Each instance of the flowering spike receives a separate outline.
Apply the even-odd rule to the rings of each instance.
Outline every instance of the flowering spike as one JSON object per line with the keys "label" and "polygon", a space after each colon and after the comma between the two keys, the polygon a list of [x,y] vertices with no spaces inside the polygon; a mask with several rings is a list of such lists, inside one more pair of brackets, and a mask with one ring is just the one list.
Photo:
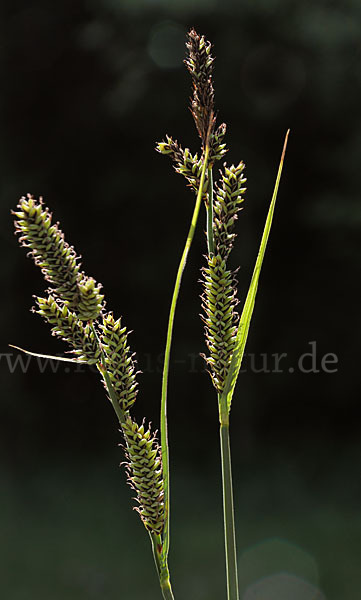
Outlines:
{"label": "flowering spike", "polygon": [[204,292],[202,296],[202,307],[205,314],[202,318],[205,325],[206,342],[210,356],[203,356],[207,363],[213,383],[218,393],[222,392],[224,384],[228,371],[236,341],[237,327],[239,316],[235,309],[238,302],[236,298],[236,285],[235,274],[227,270],[225,260],[218,254],[207,258],[208,263],[207,267],[202,269]]}
{"label": "flowering spike", "polygon": [[215,123],[214,110],[214,92],[212,76],[214,59],[211,53],[212,46],[210,42],[205,40],[204,36],[201,36],[193,29],[189,31],[186,46],[188,54],[184,62],[191,76],[193,85],[193,97],[191,101],[191,110],[197,130],[202,141],[204,149],[207,141],[208,135],[213,133]]}
{"label": "flowering spike", "polygon": [[228,168],[225,162],[223,172],[221,172],[221,179],[216,188],[216,192],[213,207],[214,214],[213,225],[213,234],[216,251],[222,258],[227,259],[232,248],[234,239],[237,236],[233,232],[237,214],[241,209],[240,205],[244,202],[242,195],[246,190],[243,186],[246,181],[244,177],[245,164],[241,161],[236,167],[233,165]]}
{"label": "flowering spike", "polygon": [[103,307],[102,301],[103,303],[104,296],[100,294],[101,285],[96,283],[94,279],[90,277],[85,277],[79,281],[79,290],[77,312],[79,319],[88,321],[97,319]]}
{"label": "flowering spike", "polygon": [[[213,63],[214,59],[211,54],[211,45],[203,36],[199,36],[193,28],[188,34],[188,39],[186,45],[188,54],[184,62],[191,75],[193,86],[193,97],[191,101],[191,111],[199,134],[202,140],[203,150],[209,143],[208,167],[211,168],[216,161],[221,160],[227,151],[224,141],[227,124],[223,123],[215,129],[215,125],[213,77]],[[188,148],[184,149],[168,135],[164,141],[157,143],[156,149],[159,153],[170,156],[174,164],[175,170],[186,178],[193,190],[197,193],[199,188],[203,161],[202,155],[199,159],[197,154],[192,155]],[[207,201],[208,179],[208,169],[207,171],[204,183],[203,199]]]}
{"label": "flowering spike", "polygon": [[56,224],[52,224],[52,216],[48,208],[44,207],[42,199],[38,201],[28,194],[27,198],[21,197],[15,214],[15,232],[21,234],[19,240],[24,247],[30,248],[35,264],[41,268],[46,280],[54,286],[54,292],[64,300],[71,302],[77,293],[77,284],[80,267],[77,256],[73,248],[65,242],[63,233]]}
{"label": "flowering spike", "polygon": [[[174,166],[176,172],[184,176],[189,183],[191,188],[197,193],[199,188],[202,168],[202,160],[197,154],[193,155],[188,148],[183,149],[177,141],[172,139],[170,136],[166,136],[166,140],[157,144],[156,149],[161,154],[167,155],[172,159]],[[206,196],[208,183],[206,176],[204,184],[204,197]]]}
{"label": "flowering spike", "polygon": [[75,313],[71,312],[66,304],[60,306],[51,295],[47,298],[35,297],[39,309],[34,311],[42,316],[52,327],[52,334],[62,339],[68,343],[73,347],[73,353],[82,361],[88,364],[94,364],[100,361],[100,349],[92,331],[89,325],[85,325],[80,321]]}
{"label": "flowering spike", "polygon": [[122,429],[126,442],[126,446],[128,482],[132,488],[136,491],[136,499],[139,505],[136,509],[140,516],[147,530],[158,535],[162,533],[164,525],[164,485],[162,473],[162,464],[159,446],[155,434],[152,434],[150,428],[145,430],[144,423],[140,426],[128,415],[122,425]]}
{"label": "flowering spike", "polygon": [[51,294],[62,302],[67,302],[71,310],[77,313],[81,320],[96,319],[102,310],[102,297],[99,292],[100,287],[93,279],[85,277],[80,270],[79,258],[72,247],[65,241],[64,236],[57,224],[52,224],[52,216],[48,208],[44,206],[41,197],[38,201],[29,194],[26,198],[22,197],[14,214],[16,218],[15,223],[15,231],[20,234],[19,240],[24,247],[30,248],[35,264],[40,267],[46,280],[53,286],[50,290]]}
{"label": "flowering spike", "polygon": [[233,232],[237,214],[241,209],[240,205],[243,201],[242,195],[245,191],[244,163],[240,162],[235,168],[234,164],[228,168],[225,162],[220,181],[216,187],[216,192],[213,204],[213,223],[214,255],[207,257],[207,267],[202,269],[204,291],[202,297],[202,307],[204,311],[202,318],[205,324],[206,345],[209,351],[209,357],[203,356],[207,362],[213,383],[218,393],[222,393],[236,343],[237,325],[239,318],[236,308],[238,301],[236,297],[237,291],[237,282],[234,273],[227,269],[227,262],[236,234]]}
{"label": "flowering spike", "polygon": [[112,313],[107,313],[103,318],[100,328],[102,332],[100,340],[105,357],[105,365],[116,395],[119,404],[124,413],[128,411],[136,399],[138,385],[136,379],[135,361],[128,345],[128,332],[126,328],[122,327],[121,318],[115,321]]}
{"label": "flowering spike", "polygon": [[221,160],[227,152],[228,150],[224,141],[225,136],[226,132],[226,123],[221,123],[210,137],[210,148],[209,161],[210,167],[217,161]]}

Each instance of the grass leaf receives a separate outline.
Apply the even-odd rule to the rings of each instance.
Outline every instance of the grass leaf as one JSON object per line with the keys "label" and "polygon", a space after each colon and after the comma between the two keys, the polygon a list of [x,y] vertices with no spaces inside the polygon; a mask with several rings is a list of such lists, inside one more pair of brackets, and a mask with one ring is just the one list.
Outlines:
{"label": "grass leaf", "polygon": [[222,394],[219,399],[220,406],[221,420],[227,419],[230,411],[233,394],[241,366],[248,335],[251,320],[254,308],[260,274],[272,223],[275,205],[281,176],[289,133],[289,129],[286,134],[282,153],[274,189],[263,233],[256,262],[251,281],[239,323],[237,334],[236,344]]}
{"label": "grass leaf", "polygon": [[79,360],[75,358],[70,358],[59,356],[36,353],[26,350],[14,345],[10,344],[9,343],[9,347],[13,348],[22,352],[28,355],[40,358],[55,360],[59,361],[68,362],[87,365],[87,363],[84,361]]}

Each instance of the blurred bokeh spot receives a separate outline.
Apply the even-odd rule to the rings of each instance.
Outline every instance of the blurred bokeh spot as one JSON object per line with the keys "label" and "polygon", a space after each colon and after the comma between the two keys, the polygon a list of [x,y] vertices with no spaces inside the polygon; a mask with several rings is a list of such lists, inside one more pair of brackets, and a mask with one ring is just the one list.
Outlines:
{"label": "blurred bokeh spot", "polygon": [[148,47],[149,54],[158,67],[166,69],[178,68],[182,66],[184,57],[184,43],[186,31],[183,26],[177,24],[172,22],[167,21],[158,24],[151,29]]}
{"label": "blurred bokeh spot", "polygon": [[[277,538],[262,541],[243,552],[239,560],[239,577],[241,590],[248,590],[245,597],[249,600],[253,598],[251,590],[257,588],[257,581],[267,579],[269,590],[276,585],[274,578],[278,573],[286,573],[294,577],[303,579],[313,584],[318,584],[319,580],[318,570],[315,558],[301,548],[286,540],[282,540]],[[269,600],[266,594],[264,600]]]}
{"label": "blurred bokeh spot", "polygon": [[267,577],[249,587],[243,596],[242,600],[327,600],[319,589],[298,577],[284,573],[280,573],[275,575]]}

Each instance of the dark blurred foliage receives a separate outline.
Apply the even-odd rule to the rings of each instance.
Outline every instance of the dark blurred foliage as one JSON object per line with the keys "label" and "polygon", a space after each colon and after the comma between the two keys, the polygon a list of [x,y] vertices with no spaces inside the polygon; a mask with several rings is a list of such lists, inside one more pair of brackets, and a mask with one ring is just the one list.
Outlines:
{"label": "dark blurred foliage", "polygon": [[[273,469],[281,457],[304,476],[307,490],[329,474],[346,448],[350,480],[359,477],[360,455],[357,444],[360,435],[359,378],[359,276],[361,209],[359,194],[359,159],[361,147],[361,53],[360,32],[361,6],[357,0],[292,2],[284,0],[209,1],[77,0],[58,2],[5,0],[1,3],[0,108],[1,271],[2,275],[0,444],[4,469],[11,474],[31,473],[54,460],[68,465],[119,460],[117,426],[96,374],[60,364],[56,374],[48,366],[42,374],[34,359],[25,373],[8,370],[8,343],[53,355],[64,350],[39,317],[30,313],[32,294],[44,292],[43,279],[14,239],[10,213],[21,194],[43,195],[70,241],[83,256],[84,270],[103,283],[108,305],[134,332],[130,339],[143,372],[136,413],[158,423],[161,360],[172,288],[193,205],[193,196],[165,158],[154,153],[154,145],[168,133],[195,152],[199,144],[188,108],[191,83],[182,64],[185,32],[193,25],[213,42],[217,58],[215,80],[219,120],[228,122],[229,163],[245,159],[249,189],[238,226],[239,236],[232,260],[239,273],[241,299],[247,290],[273,186],[285,130],[292,128],[275,219],[246,352],[255,354],[256,366],[262,365],[262,354],[287,353],[284,373],[242,372],[232,411],[232,435],[236,481],[242,482],[242,471],[263,456],[273,456]],[[215,395],[198,354],[205,349],[199,316],[199,270],[205,248],[203,216],[185,274],[176,321],[169,395],[170,434],[173,470],[218,469],[217,410]],[[323,355],[333,352],[338,358],[337,373],[288,372],[316,341],[318,368]],[[321,485],[317,493],[324,499],[331,493]],[[344,502],[357,502],[354,488]]]}

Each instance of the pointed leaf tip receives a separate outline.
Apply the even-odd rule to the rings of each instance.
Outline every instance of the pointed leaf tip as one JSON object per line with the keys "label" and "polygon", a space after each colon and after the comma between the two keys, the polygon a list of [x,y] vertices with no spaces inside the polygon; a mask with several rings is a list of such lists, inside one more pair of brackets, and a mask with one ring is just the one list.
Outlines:
{"label": "pointed leaf tip", "polygon": [[70,358],[52,355],[49,355],[37,353],[32,352],[11,344],[8,344],[9,347],[13,348],[22,352],[28,355],[40,358],[55,360],[64,362],[68,362],[80,364],[88,364],[84,361],[82,361],[75,358]]}
{"label": "pointed leaf tip", "polygon": [[288,129],[286,133],[283,148],[281,158],[281,163],[285,162],[284,161],[286,151],[288,140],[288,138],[290,133],[290,129]]}

